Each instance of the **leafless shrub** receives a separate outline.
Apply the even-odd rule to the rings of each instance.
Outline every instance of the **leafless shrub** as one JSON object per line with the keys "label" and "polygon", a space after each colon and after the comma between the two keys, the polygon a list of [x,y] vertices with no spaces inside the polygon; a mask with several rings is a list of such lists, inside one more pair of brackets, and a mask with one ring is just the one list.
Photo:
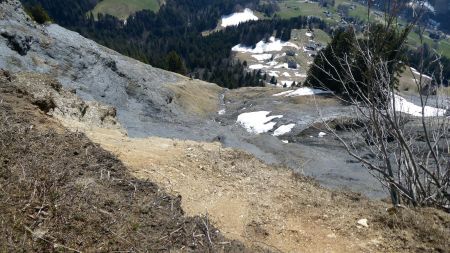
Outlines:
{"label": "leafless shrub", "polygon": [[[341,83],[347,94],[354,94],[343,99],[354,107],[354,116],[362,125],[362,129],[348,129],[353,133],[351,138],[347,138],[329,124],[325,124],[327,128],[345,147],[350,155],[356,159],[389,190],[393,205],[404,203],[417,206],[434,206],[450,211],[450,171],[449,118],[444,109],[433,108],[444,108],[443,99],[437,96],[421,93],[417,95],[420,109],[412,113],[404,113],[401,107],[407,106],[404,99],[398,95],[393,83],[395,76],[392,72],[393,63],[376,54],[376,45],[369,43],[373,38],[367,37],[362,40],[360,35],[355,33],[355,50],[362,61],[366,81],[362,83],[355,72],[361,71],[360,66],[355,66],[355,61],[349,56],[345,54],[341,57],[336,56],[338,65],[331,67],[341,70],[333,74],[327,73],[329,77]],[[396,25],[396,12],[393,8],[386,16],[384,27],[389,29]],[[418,91],[423,90],[425,85],[423,73],[414,79]],[[403,30],[405,41],[408,33],[416,24],[412,22]],[[441,73],[434,73],[433,80],[443,80]],[[370,36],[371,25],[367,25],[367,31],[362,36]],[[332,61],[323,56],[330,66]],[[423,64],[418,71],[423,72],[424,68]]]}

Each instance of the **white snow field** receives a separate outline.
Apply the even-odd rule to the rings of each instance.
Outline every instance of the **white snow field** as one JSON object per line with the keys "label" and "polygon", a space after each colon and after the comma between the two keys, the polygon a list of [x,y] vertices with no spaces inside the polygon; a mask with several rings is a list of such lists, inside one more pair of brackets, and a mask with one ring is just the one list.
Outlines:
{"label": "white snow field", "polygon": [[291,132],[291,131],[295,126],[296,125],[292,123],[292,124],[283,125],[279,127],[274,131],[273,136],[280,136],[285,134]]}
{"label": "white snow field", "polygon": [[321,94],[330,94],[333,92],[324,90],[311,88],[309,87],[302,87],[295,90],[290,90],[275,94],[272,96],[289,96],[287,97],[296,96],[303,96]]}
{"label": "white snow field", "polygon": [[261,61],[268,60],[272,58],[272,54],[253,54],[252,57],[259,61]]}
{"label": "white snow field", "polygon": [[297,49],[299,48],[298,46],[293,43],[289,42],[283,42],[279,39],[274,39],[276,38],[272,36],[267,43],[262,40],[256,44],[255,48],[247,47],[243,46],[240,44],[237,45],[232,48],[232,51],[239,52],[246,52],[256,54],[262,54],[268,52],[281,51],[283,47],[293,47]]}
{"label": "white snow field", "polygon": [[278,118],[282,118],[283,116],[281,115],[267,116],[272,112],[268,111],[255,111],[257,112],[252,112],[244,113],[240,114],[237,119],[237,123],[238,123],[244,127],[249,133],[258,134],[264,133],[269,131],[272,130],[276,123],[277,122],[272,122],[272,120]]}
{"label": "white snow field", "polygon": [[[405,113],[414,116],[418,117],[422,117],[422,107],[414,104],[413,103],[408,101],[404,98],[398,95],[394,95],[394,106],[396,111]],[[424,108],[424,112],[423,116],[426,117],[440,117],[445,116],[446,112],[446,109],[437,108],[429,106],[425,106]]]}
{"label": "white snow field", "polygon": [[249,69],[256,70],[262,69],[268,67],[262,64],[252,64],[254,65],[250,65],[249,68]]}
{"label": "white snow field", "polygon": [[242,23],[253,20],[258,20],[258,16],[254,15],[253,11],[247,8],[242,12],[238,12],[227,16],[223,16],[221,22],[221,26],[224,27],[232,26],[236,26]]}

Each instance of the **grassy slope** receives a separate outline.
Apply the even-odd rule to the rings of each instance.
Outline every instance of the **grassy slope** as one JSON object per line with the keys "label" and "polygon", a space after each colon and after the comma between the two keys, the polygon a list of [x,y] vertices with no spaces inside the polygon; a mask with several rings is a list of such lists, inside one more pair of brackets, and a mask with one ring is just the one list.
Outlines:
{"label": "grassy slope", "polygon": [[[306,3],[302,1],[294,0],[284,0],[279,3],[280,8],[280,12],[278,13],[281,18],[289,18],[298,16],[302,15],[303,16],[314,16],[319,17],[323,19],[330,24],[336,24],[340,19],[337,14],[337,6],[347,3],[348,4],[352,3],[356,5],[355,9],[350,11],[350,16],[357,17],[363,20],[367,20],[367,10],[365,6],[350,1],[342,0],[335,0],[335,7],[327,8],[319,7],[317,3]],[[450,58],[450,39],[441,40],[437,43],[425,35],[424,42],[437,49],[437,51],[445,56]],[[416,47],[420,45],[419,34],[412,32],[409,37],[409,42],[412,47]],[[328,18],[323,12],[327,10],[333,14],[333,19]],[[373,15],[372,15],[371,19],[379,19]]]}
{"label": "grassy slope", "polygon": [[[425,35],[423,39],[423,42],[429,45],[433,48],[437,50],[437,52],[442,54],[442,55],[447,57],[450,58],[450,40],[448,39],[442,39],[437,42],[436,42],[429,37],[428,38],[428,33],[425,33]],[[413,47],[419,47],[421,43],[420,38],[418,33],[414,32],[413,32],[409,34],[408,40],[409,44]]]}
{"label": "grassy slope", "polygon": [[160,4],[160,0],[103,0],[94,8],[93,12],[95,17],[96,17],[98,13],[104,13],[109,14],[121,19],[125,19],[134,12],[146,9],[156,12],[159,10]]}

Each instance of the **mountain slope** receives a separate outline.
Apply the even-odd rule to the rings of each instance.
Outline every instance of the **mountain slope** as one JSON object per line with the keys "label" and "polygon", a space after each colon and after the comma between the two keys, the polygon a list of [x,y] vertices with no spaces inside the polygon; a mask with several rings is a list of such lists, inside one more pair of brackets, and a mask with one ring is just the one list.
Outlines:
{"label": "mountain slope", "polygon": [[[444,251],[448,248],[449,215],[438,211],[426,209],[411,210],[400,208],[386,210],[387,203],[369,200],[358,194],[337,192],[321,188],[316,182],[284,168],[269,165],[243,151],[225,148],[220,143],[200,142],[192,140],[216,141],[245,148],[264,158],[291,162],[293,167],[331,175],[327,179],[336,182],[344,169],[349,174],[348,183],[368,188],[368,179],[355,180],[353,174],[362,175],[358,166],[351,167],[332,138],[317,138],[313,123],[323,119],[315,115],[317,103],[324,109],[324,117],[332,118],[346,113],[347,108],[331,97],[292,97],[271,96],[282,90],[269,88],[224,90],[215,85],[193,80],[134,61],[56,25],[39,26],[29,20],[15,0],[0,2],[0,68],[6,68],[15,73],[4,72],[1,80],[6,88],[1,90],[0,159],[1,200],[7,205],[1,205],[2,235],[3,244],[16,250],[23,247],[22,241],[30,244],[29,251],[48,251],[61,246],[92,251],[128,250],[132,251],[187,250],[194,244],[200,244],[192,251],[207,251],[213,245],[225,251],[245,251],[241,245],[211,234],[217,232],[207,224],[215,224],[220,233],[243,242],[251,251],[315,252]],[[283,115],[273,126],[297,121],[298,127],[287,138],[292,142],[287,145],[270,133],[252,136],[236,123],[236,118],[244,112],[261,111],[267,108]],[[196,223],[181,215],[178,202],[190,216],[207,216]],[[164,190],[180,197],[176,199],[166,196]],[[56,215],[62,201],[65,212]],[[34,235],[39,243],[35,243],[28,235]],[[73,132],[67,133],[61,124]],[[166,139],[164,135],[181,139]],[[83,238],[83,228],[89,237]],[[368,219],[368,226],[364,222],[359,219]]]}
{"label": "mountain slope", "polygon": [[[181,198],[167,194],[155,184],[148,181],[135,178],[118,159],[92,142],[81,133],[69,132],[53,118],[45,114],[44,99],[28,93],[25,89],[51,91],[69,99],[71,93],[59,89],[59,92],[51,87],[58,87],[57,82],[47,76],[38,74],[25,74],[17,76],[0,70],[0,204],[0,252],[79,252],[83,251],[94,252],[126,251],[131,252],[156,251],[184,251],[203,252],[210,251],[243,252],[247,251],[241,243],[225,239],[210,224],[206,216],[186,217],[180,206]],[[72,100],[74,106],[82,101]],[[102,109],[90,106],[94,110]],[[68,110],[72,107],[66,104]]]}

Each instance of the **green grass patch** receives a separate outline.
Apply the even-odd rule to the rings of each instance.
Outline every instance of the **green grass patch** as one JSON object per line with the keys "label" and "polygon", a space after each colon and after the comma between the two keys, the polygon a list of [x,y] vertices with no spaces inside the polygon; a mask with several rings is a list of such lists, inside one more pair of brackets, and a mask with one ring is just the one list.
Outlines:
{"label": "green grass patch", "polygon": [[[313,16],[321,18],[330,25],[335,24],[340,21],[340,17],[338,15],[337,7],[340,5],[355,5],[354,9],[349,11],[349,16],[358,18],[363,21],[367,21],[367,7],[350,0],[335,0],[335,6],[326,8],[319,6],[317,2],[307,2],[300,0],[284,0],[279,2],[280,11],[277,13],[280,18],[288,19],[293,17],[302,16]],[[424,38],[424,43],[435,49],[444,56],[450,58],[450,39],[444,39],[437,41],[433,40],[426,35]],[[408,41],[411,47],[417,47],[421,45],[420,39],[418,33],[412,32],[409,36]],[[379,17],[372,10],[371,12],[370,19],[379,21],[383,19],[382,13],[378,12]],[[332,14],[332,18],[327,17],[324,11],[328,11]],[[404,20],[399,20],[400,23],[405,24]]]}
{"label": "green grass patch", "polygon": [[108,14],[116,17],[120,19],[125,20],[129,16],[134,13],[141,10],[150,10],[154,12],[158,11],[160,7],[160,0],[104,0],[100,2],[96,5],[92,12],[96,18],[98,13]]}
{"label": "green grass patch", "polygon": [[[424,43],[428,44],[431,48],[435,49],[437,52],[448,58],[450,58],[450,40],[448,39],[443,39],[436,41],[435,41],[430,38],[429,38],[427,34],[423,37],[423,43]],[[408,39],[408,43],[411,47],[416,48],[420,46],[421,42],[420,37],[418,33],[414,31],[413,31],[409,34]]]}

